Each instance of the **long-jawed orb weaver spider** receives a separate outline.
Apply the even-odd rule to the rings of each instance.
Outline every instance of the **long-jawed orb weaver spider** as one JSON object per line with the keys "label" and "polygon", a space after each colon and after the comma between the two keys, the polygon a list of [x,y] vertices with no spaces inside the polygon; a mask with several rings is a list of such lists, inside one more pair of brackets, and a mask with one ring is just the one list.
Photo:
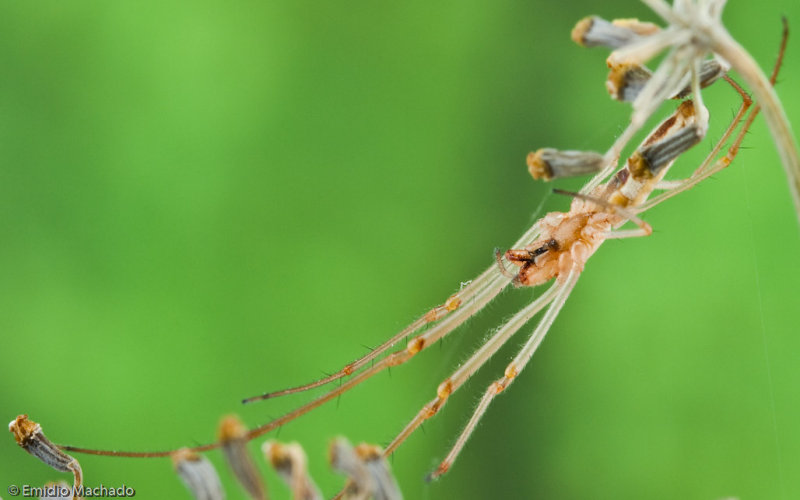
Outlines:
{"label": "long-jawed orb weaver spider", "polygon": [[[659,281],[659,273],[660,269],[658,267],[661,265],[652,264],[652,262],[669,262],[674,259],[675,261],[680,257],[676,257],[683,254],[679,251],[689,248],[695,249],[699,253],[703,253],[704,250],[709,248],[708,244],[702,243],[702,234],[696,236],[692,239],[686,240],[681,242],[682,244],[675,247],[671,247],[671,252],[670,257],[666,259],[655,257],[655,253],[651,250],[644,252],[631,252],[638,255],[640,255],[645,252],[649,258],[647,261],[647,272],[641,274],[647,274],[648,279],[646,283],[632,283],[625,279],[625,286],[614,287],[615,292],[620,294],[619,296],[610,298],[602,293],[602,291],[607,291],[606,286],[600,287],[596,294],[591,294],[589,290],[590,284],[587,284],[587,281],[591,282],[587,271],[587,275],[582,280],[582,284],[575,293],[580,294],[580,288],[582,287],[586,289],[586,294],[594,297],[602,295],[603,297],[603,302],[606,304],[619,302],[623,304],[637,304],[640,310],[647,308],[647,305],[636,301],[635,299],[626,300],[623,298],[626,292],[625,288],[629,286],[637,290],[643,290],[647,289],[649,290],[652,283],[658,281],[662,283],[666,281],[663,279]],[[283,371],[277,370],[281,373],[287,375],[287,380],[278,382],[271,382],[274,377],[270,377],[269,386],[275,385],[279,386],[297,379],[302,376],[302,373],[306,373],[308,368],[308,362],[304,362],[299,358],[303,355],[297,352],[297,356],[293,356],[293,364],[301,365],[303,369],[301,374],[301,368],[291,368],[291,370],[284,368]],[[443,261],[452,262],[452,253],[457,252],[462,252],[468,242],[472,241],[472,238],[477,238],[474,234],[474,229],[473,233],[467,234],[465,241],[459,241],[456,245],[456,242],[450,241],[447,249],[447,253],[438,252],[436,257]],[[691,226],[696,222],[698,223],[705,223],[706,219],[705,216],[711,217],[709,211],[697,210],[692,212],[691,217],[687,216],[682,220],[682,224],[688,227],[682,228],[687,231],[689,231],[693,228]],[[637,311],[631,311],[632,307],[623,307],[612,320],[605,324],[611,324],[615,325],[614,329],[616,334],[618,324],[620,323],[633,322],[632,315]],[[664,322],[663,320],[659,321],[655,316],[658,312],[651,310],[649,319],[651,324],[648,327],[648,331],[641,334],[644,336],[651,335],[655,335],[656,339],[660,337],[652,330],[657,330],[658,324]],[[649,217],[658,217],[659,211],[654,211],[648,214],[648,219],[657,229],[666,233],[669,231],[672,233],[678,232],[676,228],[671,230],[665,226],[663,222],[654,221]],[[449,428],[451,429],[454,427],[463,423],[462,413],[452,407],[448,410],[451,415],[458,414],[457,417],[455,415],[449,422]],[[613,273],[608,274],[616,278],[623,272],[626,266],[631,266],[629,259],[622,261],[618,261],[616,267],[613,266]],[[487,244],[483,243],[482,247],[485,247],[481,255],[484,259],[487,257],[487,253],[486,249],[498,245],[499,239],[504,237],[502,236],[496,236]],[[592,324],[588,326],[590,327],[578,329],[584,331],[590,331],[592,326],[595,326],[598,322],[602,322],[603,315],[601,310],[596,314],[592,314]],[[596,326],[592,332],[592,337],[588,340],[590,346],[593,340],[597,338],[597,342],[606,341],[612,341],[598,332],[597,333]],[[251,385],[249,390],[256,390],[262,388],[264,384],[263,376],[258,379],[247,383]],[[497,445],[497,440],[503,441],[503,446],[513,447],[520,445],[512,440],[504,440],[493,435],[492,439]],[[491,473],[491,468],[495,466],[489,464],[485,464],[486,455],[483,460],[485,469],[482,470],[494,479],[497,479],[497,476]],[[703,262],[701,272],[695,271],[694,274],[697,275],[705,276],[706,269],[709,265],[707,259],[698,259]],[[509,202],[509,205],[504,207],[503,214],[504,217],[510,217],[509,212],[514,212],[515,210]],[[735,248],[735,251],[742,252],[741,243],[738,239],[735,243],[731,243],[728,247],[732,249]],[[525,199],[525,207],[520,210],[525,210],[525,217],[527,217],[531,207],[530,199]],[[716,223],[716,220],[712,228],[710,228],[704,224],[704,231],[710,231],[722,227],[722,223]],[[440,445],[433,449],[427,451],[431,452],[423,456],[430,456],[431,453],[441,453],[441,451],[445,447]],[[423,280],[421,277],[419,283],[426,288],[428,286],[427,282],[431,277],[426,274]],[[533,423],[526,422],[525,425],[529,427],[539,425],[542,420],[548,420],[546,419],[534,419],[537,420]],[[742,200],[741,192],[736,196],[737,204],[736,206],[741,208],[742,203],[746,205]],[[719,297],[719,293],[714,294],[712,290],[701,296],[706,297]],[[685,262],[680,258],[682,266],[681,269],[685,269],[687,265],[691,269],[693,264],[690,262]],[[418,385],[413,389],[417,393],[421,393],[426,394],[424,388]],[[504,420],[508,421],[513,420],[508,415],[508,411],[496,410],[497,412],[501,412],[505,415]],[[251,391],[248,390],[241,390],[230,387],[229,390],[236,392],[242,392],[246,393]],[[397,386],[400,385],[396,379],[391,387],[394,387],[393,391],[398,392]],[[770,146],[766,145],[760,148],[765,151],[759,151],[759,158],[762,152],[766,153],[767,149],[768,151]],[[525,435],[525,432],[532,432],[530,431],[521,430],[515,436]],[[683,352],[681,359],[685,359],[689,357],[689,353]],[[627,251],[621,249],[627,245],[616,245],[622,253]],[[464,277],[469,276],[469,272],[463,273],[458,277],[464,279]],[[717,200],[715,207],[718,209],[723,202]],[[570,370],[576,370],[577,368],[574,363],[569,363],[571,366]],[[439,375],[435,378],[442,378],[444,368],[439,371]],[[343,407],[339,412],[344,415],[346,405],[342,405]],[[637,249],[639,245],[649,245],[645,242],[637,242]],[[373,395],[370,400],[374,403],[378,399]],[[497,491],[499,485],[495,484],[492,487],[494,491]],[[685,311],[685,307],[676,306],[675,309],[677,309]],[[526,444],[526,446],[530,446],[541,450],[542,449],[535,445]],[[329,359],[335,355],[331,353],[327,355],[326,359],[331,360]],[[371,410],[378,414],[380,409],[378,407]],[[541,442],[542,436],[537,436],[541,439],[534,439],[533,442]],[[561,199],[557,206],[567,203]],[[680,327],[673,326],[672,330],[679,330],[682,328]],[[762,241],[767,239],[762,237],[753,240]],[[519,413],[517,409],[515,409],[511,412],[515,415]],[[503,469],[508,467],[508,463],[503,463],[502,465]],[[717,123],[719,123],[720,114],[716,114]],[[574,297],[570,302],[573,303],[579,301]],[[347,357],[347,354],[339,354],[338,357]],[[564,146],[572,146],[573,144],[566,142]],[[441,419],[445,418],[444,413],[437,418]],[[712,304],[708,304],[709,308],[713,304],[713,298],[708,300],[712,302]],[[551,369],[552,365],[547,365],[547,361],[544,361],[545,367],[550,366]],[[476,382],[473,387],[484,384]],[[536,386],[530,390],[536,393]],[[503,189],[505,195],[507,195],[507,188]],[[729,215],[733,210],[729,210],[725,215]],[[528,376],[531,380],[535,377],[529,374]],[[257,412],[258,416],[262,414],[263,410]],[[391,430],[384,428],[385,432],[389,433]],[[394,301],[393,308],[397,307],[396,301]],[[481,228],[480,232],[484,232],[488,230]],[[597,384],[596,379],[589,382]],[[398,461],[397,466],[402,467],[400,461]],[[505,484],[503,479],[498,479],[501,483]],[[736,267],[737,272],[741,271],[740,267]],[[659,291],[663,291],[662,287],[657,287]],[[413,457],[418,455],[412,451]],[[397,417],[398,421],[403,419],[401,417]],[[438,434],[447,434],[447,432],[441,432]],[[264,370],[270,369],[265,365]],[[737,226],[737,229],[741,230],[741,226]],[[498,428],[498,426],[494,424],[493,428]],[[423,469],[430,468],[426,466],[421,468]],[[766,169],[764,168],[758,171],[760,176],[760,171]],[[588,339],[585,337],[580,337],[584,340]],[[277,365],[279,361],[275,361],[274,364]],[[343,430],[343,433],[350,434],[344,430]],[[596,64],[596,60],[594,60],[592,64]],[[530,146],[530,140],[528,140],[528,146]],[[719,235],[717,239],[723,239]],[[336,260],[333,256],[330,260]],[[600,264],[592,264],[593,267]],[[331,305],[330,301],[325,305]],[[562,318],[561,321],[569,321]],[[552,338],[548,342],[554,342]],[[619,399],[615,403],[620,404]],[[271,412],[279,410],[267,410]],[[455,205],[451,204],[448,206],[452,207]],[[670,281],[668,276],[666,282]],[[251,420],[258,418],[254,416]],[[581,412],[579,411],[575,411],[576,414]],[[726,98],[726,101],[730,102],[730,100]],[[520,214],[519,210],[517,210],[517,214]],[[402,285],[394,284],[398,287]],[[425,299],[426,303],[430,299]],[[337,340],[337,344],[342,343]],[[349,346],[351,351],[353,346]],[[703,214],[699,217],[698,213]],[[296,341],[300,342],[299,337]],[[430,437],[433,433],[429,432]],[[459,470],[457,467],[454,472]],[[500,217],[495,217],[496,219],[500,219]],[[726,234],[732,234],[730,231]],[[714,254],[719,252],[710,252]],[[630,278],[631,281],[636,278]],[[677,318],[672,318],[673,320],[677,320]],[[631,254],[625,253],[626,256]],[[764,60],[764,58],[760,58],[760,60]],[[713,196],[713,198],[717,198],[717,196]],[[718,213],[712,211],[710,213]],[[507,234],[506,230],[503,234]],[[468,246],[472,246],[471,242]],[[330,252],[326,256],[330,256]],[[367,302],[359,302],[363,304]],[[352,330],[351,326],[348,330]],[[713,354],[709,353],[709,357]],[[680,374],[672,374],[676,376]],[[557,416],[554,420],[558,420]],[[541,478],[537,478],[537,480],[541,480]],[[586,298],[588,302],[589,297]],[[416,363],[419,364],[421,360]],[[560,384],[553,384],[557,386]],[[460,467],[464,465],[461,463]],[[715,85],[716,88],[719,85]],[[770,163],[765,161],[764,163]],[[497,174],[495,173],[495,179]],[[610,251],[605,253],[611,253]],[[327,297],[326,300],[330,300]],[[308,302],[314,302],[313,300]],[[586,301],[580,301],[581,303]],[[576,342],[578,340],[572,340]],[[241,363],[241,359],[240,361],[237,363]],[[265,364],[269,364],[266,361]],[[291,377],[288,376],[291,373]],[[518,392],[521,389],[517,389]],[[468,403],[467,406],[471,406]],[[407,487],[404,483],[404,487]],[[686,287],[685,283],[683,286]]]}

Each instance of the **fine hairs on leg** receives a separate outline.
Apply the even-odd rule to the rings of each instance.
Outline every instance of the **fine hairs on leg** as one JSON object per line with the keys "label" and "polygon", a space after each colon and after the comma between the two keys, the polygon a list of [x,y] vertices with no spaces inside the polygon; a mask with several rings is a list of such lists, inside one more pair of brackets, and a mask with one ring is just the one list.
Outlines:
{"label": "fine hairs on leg", "polygon": [[[503,292],[511,294],[538,287],[529,303],[503,321],[458,367],[447,367],[441,378],[416,389],[429,402],[387,424],[390,437],[379,446],[365,442],[354,446],[341,436],[331,444],[329,461],[346,483],[335,498],[402,498],[403,484],[395,481],[389,459],[425,422],[441,413],[447,401],[500,350],[512,343],[516,350],[502,372],[492,374],[493,382],[479,389],[481,396],[470,415],[463,415],[449,450],[442,450],[443,460],[430,469],[427,480],[438,479],[455,467],[496,398],[520,376],[567,305],[593,255],[608,240],[627,240],[650,237],[658,226],[647,211],[696,186],[736,162],[756,117],[764,116],[778,149],[800,220],[800,167],[796,142],[774,87],[786,47],[788,29],[785,22],[778,60],[769,79],[721,23],[724,0],[642,0],[660,19],[660,24],[628,19],[608,21],[596,16],[579,21],[572,38],[582,46],[607,48],[609,72],[608,90],[621,107],[630,107],[629,122],[620,124],[619,133],[609,137],[604,151],[542,147],[527,156],[528,171],[537,182],[592,175],[576,192],[554,187],[564,211],[548,213],[535,222],[515,243],[487,255],[485,270],[361,357],[342,365],[330,374],[288,388],[274,387],[264,379],[264,392],[241,400],[246,404],[314,391],[291,411],[249,427],[233,414],[222,419],[216,440],[192,441],[193,436],[178,436],[189,442],[186,447],[170,443],[156,451],[120,450],[109,442],[109,449],[53,444],[26,415],[19,415],[8,427],[21,447],[59,472],[72,473],[76,487],[91,481],[91,469],[80,466],[74,454],[114,457],[171,459],[176,474],[195,498],[222,498],[235,489],[251,498],[270,498],[277,486],[265,484],[251,448],[258,437],[265,462],[272,466],[295,498],[326,498],[310,473],[309,465],[320,458],[306,455],[301,443],[280,443],[273,432],[389,369],[414,370],[414,357],[467,329],[463,326]],[[221,452],[239,486],[223,484],[210,458]],[[686,160],[693,148],[709,152],[702,161],[688,163],[690,175],[682,179],[670,169]],[[725,91],[736,110],[731,118],[703,93]],[[720,137],[709,131],[709,124],[729,123]],[[614,276],[624,282],[626,272],[639,272],[632,266]],[[614,286],[609,280],[606,301],[614,295]],[[652,297],[657,296],[658,284],[653,282]]]}

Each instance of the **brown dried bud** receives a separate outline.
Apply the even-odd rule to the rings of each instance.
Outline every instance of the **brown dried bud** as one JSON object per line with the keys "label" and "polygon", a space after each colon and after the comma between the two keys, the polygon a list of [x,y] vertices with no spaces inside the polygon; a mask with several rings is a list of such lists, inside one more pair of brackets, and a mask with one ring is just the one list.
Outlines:
{"label": "brown dried bud", "polygon": [[266,490],[255,465],[247,450],[247,431],[237,416],[228,416],[221,421],[219,429],[219,439],[222,444],[221,448],[226,459],[234,474],[250,496],[257,500],[267,499]]}
{"label": "brown dried bud", "polygon": [[197,500],[223,500],[225,496],[219,477],[211,462],[206,459],[202,456],[188,449],[184,448],[173,453],[171,457],[175,470],[182,481]]}
{"label": "brown dried bud", "polygon": [[624,102],[633,102],[650,79],[652,75],[651,71],[645,67],[637,64],[623,63],[611,67],[606,83],[606,88],[613,99]]}
{"label": "brown dried bud", "polygon": [[375,500],[402,500],[402,494],[387,462],[383,456],[383,450],[378,446],[361,443],[355,449],[356,455],[362,460],[371,476],[376,487],[374,494]]}
{"label": "brown dried bud", "polygon": [[615,49],[635,41],[640,38],[657,32],[661,28],[651,23],[641,22],[635,19],[621,19],[610,22],[597,16],[591,16],[580,20],[572,30],[571,37],[578,44],[587,47],[601,46]]}
{"label": "brown dried bud", "polygon": [[582,175],[597,172],[604,166],[604,158],[602,154],[594,152],[568,150],[563,152],[552,148],[543,148],[529,154],[527,158],[527,164],[530,172],[534,179],[543,179],[547,181],[558,178]]}
{"label": "brown dried bud", "polygon": [[635,152],[628,161],[629,169],[635,178],[650,178],[658,174],[662,168],[696,144],[703,138],[698,126],[692,125],[679,130],[665,138]]}
{"label": "brown dried bud", "polygon": [[628,170],[635,179],[648,179],[654,177],[666,166],[701,140],[704,136],[704,131],[697,123],[695,108],[692,100],[687,100],[680,105],[674,114],[659,125],[628,160]]}
{"label": "brown dried bud", "polygon": [[74,477],[74,485],[76,489],[82,485],[82,470],[77,460],[62,451],[44,435],[39,424],[28,419],[27,415],[20,415],[9,423],[9,430],[14,436],[17,443],[26,451],[54,469],[64,472],[72,472]]}
{"label": "brown dried bud", "polygon": [[[633,102],[652,76],[652,72],[646,67],[632,63],[621,63],[617,64],[610,64],[611,68],[605,85],[613,99],[625,102]],[[730,68],[727,64],[717,59],[708,59],[701,64],[699,78],[701,88],[705,88],[724,76]],[[681,99],[691,94],[691,85],[687,84],[683,89],[674,95],[672,99]]]}
{"label": "brown dried bud", "polygon": [[306,456],[301,446],[297,443],[291,443],[284,445],[275,441],[267,441],[261,446],[266,459],[290,488],[295,500],[322,500],[322,494],[308,474]]}
{"label": "brown dried bud", "polygon": [[345,487],[344,494],[344,498],[350,498],[357,497],[366,498],[375,490],[375,486],[371,477],[365,466],[356,454],[351,444],[346,438],[341,437],[335,439],[331,444],[329,452],[329,460],[333,469],[349,477],[350,483]]}
{"label": "brown dried bud", "polygon": [[374,445],[360,444],[355,448],[344,438],[338,438],[332,442],[330,450],[330,461],[333,469],[350,477],[350,482],[345,489],[345,498],[367,498],[371,497],[377,500],[402,500],[402,495],[380,448]]}
{"label": "brown dried bud", "polygon": [[[701,65],[699,78],[701,88],[705,88],[724,76],[725,76],[730,67],[726,64],[717,59],[711,59],[704,61]],[[686,87],[676,94],[673,98],[677,99],[687,97],[691,92],[691,85],[687,85]]]}

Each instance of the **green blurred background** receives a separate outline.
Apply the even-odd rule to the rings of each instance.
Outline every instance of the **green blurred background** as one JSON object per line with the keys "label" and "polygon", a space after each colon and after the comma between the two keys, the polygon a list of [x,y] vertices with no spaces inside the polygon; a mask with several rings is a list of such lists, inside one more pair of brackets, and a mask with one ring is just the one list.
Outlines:
{"label": "green blurred background", "polygon": [[[570,28],[585,14],[656,19],[638,2],[278,2],[124,2],[50,1],[0,3],[0,330],[2,337],[0,408],[6,421],[26,412],[57,442],[104,448],[151,450],[212,441],[221,416],[235,411],[252,427],[308,401],[312,393],[241,407],[240,398],[304,382],[349,362],[437,303],[492,263],[493,247],[507,248],[543,211],[564,209],[569,202],[528,177],[523,158],[537,147],[605,150],[625,124],[630,109],[606,98],[604,50],[580,49],[569,40]],[[800,291],[800,235],[780,163],[761,119],[731,169],[644,215],[657,231],[651,238],[608,242],[591,261],[540,351],[515,385],[493,405],[451,473],[431,485],[422,479],[443,458],[487,384],[498,376],[524,337],[517,337],[393,456],[392,465],[407,499],[493,498],[800,499]],[[280,430],[278,439],[303,443],[317,481],[329,496],[344,483],[326,465],[326,445],[337,434],[356,442],[387,443],[434,393],[437,385],[499,322],[534,296],[534,290],[511,290],[440,345]],[[724,17],[730,30],[765,68],[771,66],[778,48],[781,13],[795,26],[778,91],[796,128],[800,126],[800,5],[794,0],[748,2],[732,0]],[[189,498],[167,461],[80,457],[88,484],[131,485],[139,498]],[[9,434],[0,441],[0,497],[8,485],[68,478],[21,452]],[[710,137],[717,137],[739,104],[733,90],[717,84],[705,94],[713,115]],[[289,498],[287,490],[259,459],[273,498]],[[687,175],[711,146],[707,140],[672,175]],[[214,451],[230,499],[244,497]],[[574,191],[581,179],[554,184]]]}

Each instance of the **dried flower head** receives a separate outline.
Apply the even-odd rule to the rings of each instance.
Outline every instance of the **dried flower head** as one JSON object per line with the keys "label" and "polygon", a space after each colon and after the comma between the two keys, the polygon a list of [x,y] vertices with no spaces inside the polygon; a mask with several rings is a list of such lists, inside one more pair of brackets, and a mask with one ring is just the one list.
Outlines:
{"label": "dried flower head", "polygon": [[79,463],[75,458],[63,452],[45,436],[39,424],[29,419],[27,415],[19,415],[9,423],[9,431],[13,434],[18,445],[28,452],[56,470],[64,472],[72,472],[74,477],[74,488],[79,488],[82,484],[82,471]]}
{"label": "dried flower head", "polygon": [[604,164],[604,158],[602,154],[589,151],[575,151],[571,150],[561,151],[551,148],[543,148],[529,154],[527,158],[527,163],[530,173],[534,179],[542,179],[548,181],[558,178],[586,175],[601,170]]}
{"label": "dried flower head", "polygon": [[[800,157],[791,127],[778,97],[768,78],[750,55],[725,29],[721,17],[726,0],[674,0],[671,6],[664,0],[642,0],[667,23],[666,27],[653,33],[630,37],[630,42],[615,48],[607,60],[609,66],[642,65],[663,51],[669,51],[648,82],[641,90],[633,102],[631,126],[618,145],[627,143],[630,135],[641,127],[662,102],[690,87],[696,103],[700,125],[708,122],[708,114],[700,93],[704,76],[703,66],[709,56],[717,60],[722,68],[729,66],[738,72],[750,88],[764,113],[788,178],[790,191],[800,221]],[[614,147],[612,153],[618,155],[622,147]]]}
{"label": "dried flower head", "polygon": [[578,22],[571,33],[572,40],[585,47],[595,47],[600,46],[615,49],[636,41],[642,37],[658,32],[660,28],[654,24],[633,19],[621,19],[610,22],[598,16],[589,16]]}
{"label": "dried flower head", "polygon": [[377,446],[361,443],[354,448],[346,438],[341,437],[332,441],[330,449],[330,462],[333,469],[348,476],[349,482],[341,494],[341,498],[350,500],[372,498],[376,500],[402,500],[402,494],[383,455],[383,450]]}
{"label": "dried flower head", "polygon": [[176,472],[182,481],[197,500],[223,500],[225,496],[218,474],[212,464],[204,457],[188,449],[184,448],[174,452],[171,456],[172,461]]}
{"label": "dried flower head", "polygon": [[232,415],[223,418],[220,424],[218,436],[221,443],[221,448],[228,463],[240,483],[251,497],[257,500],[266,499],[266,490],[256,467],[247,449],[247,430],[238,417]]}
{"label": "dried flower head", "polygon": [[308,474],[306,454],[298,443],[282,444],[272,440],[264,442],[262,448],[265,458],[289,487],[295,500],[321,500],[323,497],[316,485]]}

